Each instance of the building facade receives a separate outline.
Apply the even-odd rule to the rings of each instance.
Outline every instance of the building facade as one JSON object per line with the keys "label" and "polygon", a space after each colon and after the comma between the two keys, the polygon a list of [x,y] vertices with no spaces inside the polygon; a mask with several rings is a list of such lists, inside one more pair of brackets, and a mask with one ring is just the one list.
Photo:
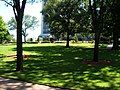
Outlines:
{"label": "building facade", "polygon": [[[41,22],[41,32],[40,37],[44,37],[42,38],[46,37],[49,37],[50,36],[50,32],[49,25],[44,22],[44,15],[42,15]],[[42,1],[42,10],[44,6],[45,5],[45,1]]]}

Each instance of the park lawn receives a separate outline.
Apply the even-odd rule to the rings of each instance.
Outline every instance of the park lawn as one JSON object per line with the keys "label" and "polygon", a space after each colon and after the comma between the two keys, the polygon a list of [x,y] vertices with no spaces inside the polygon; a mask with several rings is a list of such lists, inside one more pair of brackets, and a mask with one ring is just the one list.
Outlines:
{"label": "park lawn", "polygon": [[23,46],[24,54],[29,55],[27,59],[24,59],[24,71],[22,72],[15,72],[15,58],[11,57],[7,57],[7,55],[14,54],[15,54],[16,50],[15,45],[0,45],[0,72],[0,76],[6,77],[8,78],[12,78],[24,81],[53,86],[65,88],[67,88],[79,90],[119,90],[120,86],[120,66],[119,68],[120,62],[120,52],[118,51],[111,51],[104,48],[100,48],[100,55],[99,53],[100,60],[111,60],[111,64],[94,65],[88,64],[83,64],[82,61],[87,59],[88,60],[92,60],[93,54],[93,44],[88,43],[70,44],[72,46],[69,48],[65,48],[65,44],[53,44],[49,43],[51,44],[24,44]]}

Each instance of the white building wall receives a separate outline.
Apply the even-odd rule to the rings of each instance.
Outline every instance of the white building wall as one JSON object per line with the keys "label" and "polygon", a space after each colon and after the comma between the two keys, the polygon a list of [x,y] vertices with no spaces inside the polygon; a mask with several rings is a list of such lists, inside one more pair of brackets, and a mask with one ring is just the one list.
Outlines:
{"label": "white building wall", "polygon": [[[41,16],[41,22],[42,20],[41,25],[41,35],[39,36],[42,36],[43,34],[43,36],[48,34],[49,35],[50,34],[49,31],[50,30],[48,25],[44,22],[44,15]],[[42,1],[42,10],[44,6],[44,3],[46,2]]]}

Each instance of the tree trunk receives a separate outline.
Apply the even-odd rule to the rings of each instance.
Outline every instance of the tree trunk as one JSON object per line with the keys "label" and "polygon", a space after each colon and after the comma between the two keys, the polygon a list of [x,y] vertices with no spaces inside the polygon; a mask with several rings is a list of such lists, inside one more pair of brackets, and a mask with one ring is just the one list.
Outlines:
{"label": "tree trunk", "polygon": [[112,11],[111,9],[112,13],[113,25],[113,45],[112,50],[118,50],[119,48],[119,35],[120,23],[120,19],[119,8],[120,10],[119,3],[120,3],[119,0],[117,0],[113,2]]}
{"label": "tree trunk", "polygon": [[[94,55],[93,60],[94,62],[98,62],[99,56],[99,31],[96,30],[95,36],[95,40],[94,51]],[[97,28],[96,27],[96,29],[97,29]]]}
{"label": "tree trunk", "polygon": [[91,10],[92,15],[92,19],[93,23],[92,22],[93,26],[93,30],[95,33],[95,39],[94,52],[93,60],[94,62],[98,62],[99,56],[99,45],[100,33],[101,25],[100,27],[101,23],[101,21],[100,23],[98,19],[102,20],[101,19],[101,12],[99,16],[97,13],[97,9],[96,0],[92,0],[94,1],[93,5],[93,9],[92,10],[91,2],[90,0],[90,5],[92,12]]}
{"label": "tree trunk", "polygon": [[69,30],[67,30],[67,40],[66,47],[69,48]]}
{"label": "tree trunk", "polygon": [[98,62],[98,57],[99,49],[98,45],[99,47],[99,38],[98,25],[97,17],[96,4],[96,0],[92,0],[94,1],[93,6],[91,4],[91,0],[89,0],[89,4],[90,12],[92,19],[92,27],[94,28],[92,28],[95,33],[95,39],[94,52],[93,60],[94,62]]}
{"label": "tree trunk", "polygon": [[26,6],[26,0],[24,0],[22,1],[22,5],[20,5],[20,0],[15,0],[14,3],[13,9],[17,24],[17,58],[16,71],[22,71],[23,69],[23,54],[22,41],[22,22],[24,14],[25,4]]}
{"label": "tree trunk", "polygon": [[2,39],[0,39],[0,44],[2,44]]}
{"label": "tree trunk", "polygon": [[17,20],[17,60],[16,71],[22,71],[23,69],[23,55],[22,42],[22,17],[20,15]]}
{"label": "tree trunk", "polygon": [[26,36],[24,34],[24,43],[26,43]]}
{"label": "tree trunk", "polygon": [[119,48],[119,46],[118,41],[119,43],[118,39],[119,39],[118,35],[119,33],[117,29],[119,28],[116,28],[116,24],[114,27],[115,27],[113,30],[113,45],[112,50],[118,50]]}
{"label": "tree trunk", "polygon": [[27,0],[13,0],[12,4],[11,2],[8,1],[10,0],[3,0],[5,3],[11,6],[12,6],[15,17],[17,24],[17,58],[16,71],[22,71],[23,69],[23,56],[22,53],[23,55],[22,44],[22,22],[24,14],[25,7],[26,3]]}

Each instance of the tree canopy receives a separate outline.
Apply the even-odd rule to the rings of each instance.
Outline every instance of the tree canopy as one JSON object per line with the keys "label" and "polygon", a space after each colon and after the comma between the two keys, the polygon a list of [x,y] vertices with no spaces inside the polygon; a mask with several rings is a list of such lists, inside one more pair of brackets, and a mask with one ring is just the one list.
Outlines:
{"label": "tree canopy", "polygon": [[7,25],[6,24],[1,16],[0,17],[0,43],[2,43],[7,40],[7,41],[11,40],[11,37],[8,31]]}
{"label": "tree canopy", "polygon": [[73,35],[78,32],[82,32],[86,30],[87,28],[88,30],[88,25],[89,19],[88,21],[89,15],[87,13],[87,8],[85,6],[84,2],[81,2],[81,0],[53,0],[55,1],[51,0],[48,0],[45,4],[44,8],[42,12],[43,13],[45,22],[49,25],[51,33],[56,36],[61,34],[63,33],[67,33],[67,45],[65,45],[69,47],[69,36],[72,35]]}
{"label": "tree canopy", "polygon": [[[34,28],[38,26],[38,21],[36,17],[28,15],[26,15],[23,17],[22,26],[23,24],[22,30],[22,34],[24,38],[24,42],[26,42],[26,38],[28,35],[27,29],[28,30],[32,30],[30,29],[34,30]],[[14,17],[13,16],[9,22],[8,20],[8,24],[9,30],[16,30],[17,29],[17,25],[16,21]]]}
{"label": "tree canopy", "polygon": [[14,13],[15,19],[17,23],[17,59],[16,62],[17,60],[16,69],[18,71],[22,71],[23,69],[23,55],[22,40],[22,24],[24,13],[25,8],[27,0],[1,0],[4,1],[8,6],[9,4],[12,8]]}

